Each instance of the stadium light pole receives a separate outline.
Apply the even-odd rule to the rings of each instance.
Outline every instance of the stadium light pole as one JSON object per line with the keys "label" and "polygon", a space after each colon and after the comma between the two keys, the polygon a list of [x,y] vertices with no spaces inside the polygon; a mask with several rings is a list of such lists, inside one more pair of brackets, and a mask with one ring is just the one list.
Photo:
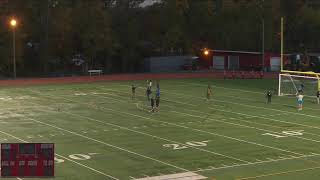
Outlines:
{"label": "stadium light pole", "polygon": [[17,25],[17,20],[13,18],[13,19],[10,20],[10,24],[12,28],[13,36],[13,78],[16,79],[16,42],[15,42],[16,40],[15,33]]}
{"label": "stadium light pole", "polygon": [[204,55],[208,56],[210,52],[208,51],[210,50],[204,50],[203,54],[204,52]]}
{"label": "stadium light pole", "polygon": [[281,33],[280,31],[281,38],[280,47],[281,45],[280,50],[280,54],[281,52],[280,56],[281,66],[280,64],[281,68],[281,71],[283,71],[284,55],[284,17],[281,17]]}
{"label": "stadium light pole", "polygon": [[264,11],[264,0],[260,0],[259,5],[261,9],[261,16],[262,32],[262,47],[261,45],[262,50],[261,48],[262,54],[262,71],[265,71],[265,26]]}

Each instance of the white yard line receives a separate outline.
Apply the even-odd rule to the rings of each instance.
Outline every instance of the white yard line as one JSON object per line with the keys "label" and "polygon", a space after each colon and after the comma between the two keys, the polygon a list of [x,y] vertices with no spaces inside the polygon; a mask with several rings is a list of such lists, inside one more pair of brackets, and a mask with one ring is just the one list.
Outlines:
{"label": "white yard line", "polygon": [[[214,85],[212,85],[212,87],[224,89],[235,91],[249,93],[259,94],[263,94],[264,95],[265,93],[255,91],[251,91],[247,90],[237,89],[222,87]],[[191,85],[203,86],[205,87],[208,86],[204,84],[194,83],[178,82],[176,83]]]}
{"label": "white yard line", "polygon": [[[242,164],[242,165],[250,165],[250,164],[261,164],[261,162],[258,162],[258,163],[247,163],[247,164]],[[263,161],[263,163],[270,162],[270,161]],[[235,165],[235,167],[240,165]],[[228,167],[223,167],[223,168],[228,168]],[[275,162],[276,160],[271,162]],[[205,171],[205,170],[202,170],[202,171]],[[293,157],[292,159],[294,159]],[[231,166],[229,166],[230,168]],[[284,160],[284,159],[281,159]],[[288,158],[287,158],[288,159]],[[278,160],[277,161],[278,161]],[[280,161],[280,160],[279,160]],[[240,164],[241,165],[241,164]]]}
{"label": "white yard line", "polygon": [[277,159],[275,160],[260,161],[252,163],[242,164],[228,166],[220,167],[216,167],[204,169],[196,171],[192,171],[196,173],[199,172],[211,171],[216,170],[225,169],[237,167],[240,167],[254,165],[265,164],[270,163],[283,161],[290,160],[302,159],[312,157],[320,156],[320,154],[315,154],[317,155],[309,155],[299,156],[295,156],[288,158]]}
{"label": "white yard line", "polygon": [[[276,133],[278,134],[278,132],[270,131],[271,130],[262,129],[254,127],[242,125],[243,124],[238,124],[222,121],[219,122],[227,123],[235,125],[242,126],[242,127],[244,126],[248,128],[256,129],[262,131]],[[315,140],[313,139],[300,137],[296,136],[291,136],[294,137],[301,139],[315,142],[320,143],[320,141],[319,140]],[[281,122],[285,122],[291,124],[295,124],[297,123],[292,123],[284,121],[282,121],[278,120]],[[305,132],[303,133],[307,134],[316,135],[316,134]],[[259,117],[259,116],[246,115],[246,116],[255,117]],[[272,118],[267,118],[261,117],[263,119],[270,119]],[[285,113],[280,113],[282,114],[278,114],[278,115],[287,114]],[[195,112],[203,113],[204,112],[196,111]],[[213,120],[217,121],[218,120],[214,119],[210,118]],[[217,109],[209,108],[215,110]],[[195,110],[191,110],[189,111],[193,111]],[[246,114],[242,114],[240,115],[244,115]],[[114,91],[113,89],[112,91]],[[221,111],[223,111],[222,109]],[[251,122],[250,120],[249,122]],[[311,125],[310,127],[312,127]],[[319,134],[318,136],[320,136]]]}
{"label": "white yard line", "polygon": [[[162,99],[163,101],[174,102],[172,103],[187,105],[196,107],[196,105],[184,102],[177,101],[173,101],[169,99],[163,98]],[[119,92],[120,91],[116,91],[109,88],[105,89],[111,91],[115,92]],[[142,87],[138,87],[140,89],[144,89]],[[136,96],[143,96],[141,95],[137,95],[137,94],[136,92]]]}
{"label": "white yard line", "polygon": [[115,127],[129,131],[139,134],[140,134],[154,138],[166,141],[167,142],[174,143],[189,147],[190,148],[197,149],[197,150],[205,152],[219,156],[220,156],[234,160],[238,161],[243,162],[249,163],[249,161],[246,161],[241,159],[215,152],[192,146],[190,146],[186,144],[172,140],[165,138],[164,138],[150,134],[135,130],[122,126],[117,125],[115,124],[109,123],[95,119],[90,117],[84,116],[69,112],[63,112],[65,113],[74,116],[78,117],[92,121]]}
{"label": "white yard line", "polygon": [[[254,115],[250,115],[241,113],[236,113],[232,111],[226,111],[224,112],[234,113],[240,115],[251,116],[249,117],[255,118],[259,118],[273,121],[280,122],[288,124],[292,124],[306,127],[311,128],[313,128],[320,129],[320,127],[314,126],[310,126],[302,124],[285,121],[277,120],[271,118],[267,118],[267,114],[266,117],[263,117],[263,115],[259,116]],[[240,121],[247,122],[251,123],[256,124],[267,126],[278,128],[282,128],[281,127],[269,125],[267,124],[263,124],[250,121],[242,120],[238,120]],[[316,136],[320,136],[319,134],[309,133],[310,132],[305,132],[303,133],[308,134]],[[288,113],[278,113],[280,114],[275,114],[278,115],[283,115]],[[308,139],[315,142],[319,142],[319,141],[311,139]],[[214,109],[215,110],[219,111],[223,111],[225,110],[218,109]],[[203,113],[205,112],[196,111],[196,112]],[[114,91],[116,90],[109,89],[108,90]],[[291,130],[288,128],[287,127],[286,130]],[[189,111],[193,111],[195,110],[191,110]],[[211,108],[209,109],[213,109],[213,108]],[[285,128],[283,128],[281,129],[285,129]],[[274,116],[273,114],[272,116]]]}
{"label": "white yard line", "polygon": [[[309,114],[298,113],[287,111],[280,110],[276,109],[269,108],[258,106],[249,105],[240,103],[232,102],[233,101],[218,100],[216,99],[213,101],[220,102],[231,104],[238,105],[246,107],[254,108],[258,109],[262,109],[267,110],[279,112],[290,114],[294,114],[294,115],[310,117],[318,119],[320,119],[320,116],[309,115]],[[173,94],[181,96],[179,97],[192,98],[201,99],[205,100],[206,98],[201,97],[197,97],[189,95],[179,93],[175,93],[167,91],[161,91],[163,92],[167,92],[169,94]]]}
{"label": "white yard line", "polygon": [[[209,109],[215,110],[218,111],[230,113],[240,115],[247,116],[251,118],[258,118],[272,121],[279,122],[287,124],[295,125],[309,128],[316,129],[320,129],[320,127],[316,126],[312,126],[299,123],[290,122],[286,121],[278,120],[270,118],[263,117],[255,115],[251,115],[243,113],[241,113],[233,111],[229,111],[220,109],[216,109],[212,108],[209,107]],[[307,134],[313,135],[316,136],[320,136],[319,134],[317,134],[305,132]],[[282,129],[291,130],[291,129],[286,128],[282,128]],[[248,121],[254,123],[256,122]],[[245,121],[243,120],[238,120],[241,121]],[[260,124],[263,125],[267,125],[265,124]],[[271,126],[273,125],[269,125],[267,126]],[[255,123],[258,124],[260,123]],[[273,126],[276,127],[278,126]],[[282,127],[277,127],[280,128]],[[199,110],[198,112],[200,112]]]}
{"label": "white yard line", "polygon": [[26,106],[23,105],[19,106],[15,106],[14,108],[2,107],[0,105],[0,110],[18,110],[16,109],[20,110],[31,109],[36,109],[39,107],[37,106]]}
{"label": "white yard line", "polygon": [[[281,122],[283,123],[296,125],[303,126],[310,128],[313,128],[320,129],[320,127],[306,125],[304,124],[295,123],[286,121],[276,120],[271,118],[261,117],[262,115],[261,116],[251,115],[241,113],[237,113],[237,114],[242,115],[249,116],[253,118],[260,118],[274,121]],[[283,113],[276,114],[278,115],[287,114],[287,112],[281,112]],[[185,96],[182,98],[188,97],[188,98],[192,97],[195,98],[192,96]],[[215,109],[215,110],[222,111],[224,110],[219,109]],[[110,89],[106,89],[109,90],[114,91],[116,90]],[[233,111],[229,111],[227,112],[234,113]],[[176,94],[178,93],[171,93],[170,91],[170,94]],[[204,98],[200,98],[204,100],[206,99]],[[179,95],[181,96],[181,94],[178,94]],[[117,92],[119,92],[118,90]],[[215,104],[214,106],[216,106]]]}
{"label": "white yard line", "polygon": [[180,170],[184,171],[189,172],[189,170],[170,164],[148,156],[138,153],[131,151],[127,149],[116,146],[99,140],[92,138],[88,136],[85,136],[81,134],[63,128],[50,124],[37,120],[28,117],[26,118],[32,121],[36,122],[39,124],[45,125],[49,127],[57,129],[61,131],[62,131],[78,136],[100,144],[103,144],[109,147],[120,150],[126,152],[130,154],[133,154],[137,156],[143,157],[143,158],[151,160],[168,166],[173,167]]}
{"label": "white yard line", "polygon": [[[258,128],[250,126],[234,123],[223,121],[218,120],[213,118],[208,118],[214,121],[219,121],[223,123],[226,123],[235,125],[242,126],[250,128],[253,128],[262,131],[270,132],[278,134],[280,133],[273,131],[265,129]],[[291,130],[293,129],[284,128],[276,126],[264,124],[254,122],[240,119],[235,119],[238,121],[246,122],[256,124],[267,126],[268,126],[285,130]],[[304,138],[297,136],[290,136],[292,137],[306,140],[320,143],[320,140],[317,140],[308,138]],[[207,113],[199,111],[187,109],[186,110],[203,114],[209,115],[211,114]],[[238,113],[230,111],[219,110],[212,108],[208,108],[210,109],[225,112],[233,113],[238,114]],[[312,133],[304,132],[302,133],[307,134],[315,136],[320,136],[320,135]],[[265,119],[269,119],[270,118],[265,118],[258,116],[254,116],[257,118]],[[238,115],[246,115],[242,113],[241,113]],[[251,115],[247,115],[245,116],[249,116]],[[230,117],[229,119],[231,119]]]}
{"label": "white yard line", "polygon": [[[233,123],[227,122],[222,121],[209,118],[200,116],[193,115],[185,113],[174,111],[170,111],[172,112],[186,116],[194,117],[204,119],[211,119],[213,121],[221,122],[223,123],[235,125],[243,127],[250,128],[258,130],[262,130],[263,131],[277,133],[277,132],[270,131],[257,128],[244,125],[237,124]],[[259,146],[261,146],[281,151],[294,154],[299,155],[303,155],[303,154],[287,150],[283,149],[270,146],[266,145],[259,144]]]}
{"label": "white yard line", "polygon": [[[219,121],[219,122],[226,123],[234,125],[236,125],[249,128],[258,130],[262,131],[275,133],[278,134],[278,132],[276,132],[264,129],[248,126],[243,125],[241,124],[237,124],[223,121]],[[320,143],[320,141],[319,140],[315,140],[313,139],[300,137],[296,136],[291,136],[299,139],[301,139],[306,140],[314,142]],[[307,134],[316,135],[316,134],[305,132],[303,133]],[[259,116],[245,115],[248,116],[253,117],[257,117]],[[267,118],[261,117],[263,119],[269,119],[271,118]],[[212,119],[210,120],[218,121],[218,120],[210,118]],[[278,115],[287,114],[285,113],[280,113],[282,114],[278,114]],[[203,113],[204,112],[196,111],[195,112]],[[117,92],[111,89],[108,89],[115,92]],[[282,121],[278,120],[281,122],[285,122],[287,121]],[[209,108],[215,110],[217,109]],[[291,124],[296,124],[294,123],[289,123]],[[101,97],[105,97],[103,96],[98,96]],[[189,111],[193,111],[195,110],[191,110]],[[117,95],[112,94],[115,96]],[[223,111],[222,109],[221,111]],[[174,110],[173,112],[175,112]],[[244,115],[243,113],[242,115]],[[251,122],[250,120],[249,122]],[[290,122],[286,122],[288,123]],[[312,127],[311,125],[310,127]],[[320,136],[319,134],[318,136]],[[300,155],[302,155],[301,153]]]}
{"label": "white yard line", "polygon": [[[286,151],[284,150],[280,150],[281,149],[269,146],[254,142],[248,141],[233,137],[223,135],[216,133],[211,132],[199,129],[193,128],[187,126],[179,125],[174,123],[158,120],[142,116],[131,113],[126,112],[122,111],[115,110],[110,108],[100,107],[99,110],[105,109],[106,110],[119,113],[120,114],[125,114],[129,116],[140,117],[138,118],[146,119],[151,121],[164,123],[172,125],[178,127],[204,133],[209,134],[227,139],[245,143],[253,145],[267,148],[272,149],[277,149],[275,150]],[[69,100],[67,101],[75,102],[79,104],[87,104],[63,97],[64,96],[60,96],[59,95],[60,99]],[[47,96],[57,98],[58,96],[46,95],[44,96]],[[41,95],[42,94],[36,91],[31,91],[33,92]],[[294,154],[296,154],[303,155],[298,153],[293,153]]]}
{"label": "white yard line", "polygon": [[[237,113],[233,111],[229,111],[218,109],[213,109],[215,110],[225,112],[232,113],[240,115],[248,116],[252,118],[259,118],[268,120],[278,122],[294,125],[302,126],[310,128],[319,129],[320,129],[320,127],[315,126],[311,126],[299,123],[290,122],[286,121],[278,120],[270,118],[268,118],[268,115],[262,115],[258,116],[256,115],[252,115],[241,113]],[[289,130],[291,129],[289,129],[271,125],[258,123],[250,121],[246,121],[247,122],[248,122],[261,125],[273,127],[278,128]],[[309,133],[310,132],[305,132],[305,134],[308,134],[316,136],[320,136],[319,134]],[[280,113],[276,115],[283,115],[288,113],[286,112],[284,113]],[[111,89],[106,89],[108,90],[116,92],[119,92]],[[204,113],[204,112],[197,111],[197,112]],[[241,121],[245,121],[246,120],[239,120]],[[212,105],[215,106],[219,106],[217,105]],[[138,95],[136,96],[140,96],[142,95]],[[121,93],[125,93],[123,92],[121,92]],[[203,99],[205,99],[204,97]],[[212,109],[211,107],[210,109]],[[273,114],[272,116],[274,116]]]}
{"label": "white yard line", "polygon": [[[115,180],[119,180],[119,179],[108,174],[104,173],[100,171],[85,165],[81,163],[75,161],[63,156],[56,153],[54,154],[59,157],[60,157],[76,164],[83,167],[95,172],[99,174],[110,178]],[[13,135],[0,130],[0,133],[4,134],[20,141],[25,143],[29,143],[29,142],[22,139]]]}

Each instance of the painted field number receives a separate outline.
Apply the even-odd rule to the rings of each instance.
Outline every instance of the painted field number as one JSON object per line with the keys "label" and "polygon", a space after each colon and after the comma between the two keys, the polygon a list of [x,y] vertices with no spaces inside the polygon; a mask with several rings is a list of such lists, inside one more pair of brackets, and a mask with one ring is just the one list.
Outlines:
{"label": "painted field number", "polygon": [[[91,159],[91,156],[93,155],[100,154],[98,153],[89,153],[87,154],[72,154],[68,156],[71,159],[80,161],[87,160]],[[55,157],[55,159],[54,159],[56,164],[57,164],[65,162],[65,160],[61,158]]]}
{"label": "painted field number", "polygon": [[207,146],[207,145],[209,141],[209,140],[205,141],[191,141],[187,142],[184,144],[164,144],[163,147],[170,148],[172,148],[174,150],[179,150],[186,149],[192,147],[202,147]]}
{"label": "painted field number", "polygon": [[305,130],[298,130],[294,131],[282,131],[282,132],[277,134],[273,133],[266,133],[261,135],[264,135],[271,136],[275,138],[284,138],[294,136],[301,136],[303,135],[303,131]]}

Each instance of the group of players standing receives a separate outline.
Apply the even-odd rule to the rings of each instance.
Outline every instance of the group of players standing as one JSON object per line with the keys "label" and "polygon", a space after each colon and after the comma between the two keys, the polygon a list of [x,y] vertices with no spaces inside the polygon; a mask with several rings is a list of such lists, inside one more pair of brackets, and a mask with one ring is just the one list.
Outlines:
{"label": "group of players standing", "polygon": [[[303,109],[303,105],[304,101],[303,100],[304,96],[303,93],[304,89],[304,85],[302,84],[301,84],[296,95],[297,99],[297,108],[299,111]],[[267,90],[266,97],[267,99],[266,103],[269,104],[271,103],[272,93],[270,90],[268,92]],[[320,104],[320,89],[318,90],[317,90],[316,94],[317,104]]]}
{"label": "group of players standing", "polygon": [[[152,87],[153,83],[152,80],[147,80],[146,93],[147,99],[149,103],[150,101],[151,108],[150,112],[152,112],[159,111],[160,99],[160,86],[158,81],[156,85],[156,90],[154,95],[152,95]],[[298,110],[302,110],[303,108],[303,97],[304,99],[303,92],[304,86],[305,85],[301,84],[297,94],[297,108]],[[206,98],[208,102],[210,100],[212,95],[213,95],[213,91],[211,85],[208,85],[207,90],[207,96]],[[269,89],[266,94],[266,99],[267,99],[266,103],[270,105],[272,97],[272,93]],[[132,85],[132,100],[134,100],[136,96],[135,94],[137,86],[136,87],[133,83]],[[316,93],[317,103],[320,104],[320,91],[319,89]]]}
{"label": "group of players standing", "polygon": [[[156,89],[154,95],[152,95],[153,91],[152,90],[153,84],[152,80],[147,80],[146,92],[147,100],[149,103],[150,101],[151,108],[150,112],[152,112],[159,111],[160,101],[160,86],[158,81],[156,84]],[[136,96],[135,95],[136,90],[137,86],[136,87],[133,83],[132,86],[132,100],[134,100]]]}

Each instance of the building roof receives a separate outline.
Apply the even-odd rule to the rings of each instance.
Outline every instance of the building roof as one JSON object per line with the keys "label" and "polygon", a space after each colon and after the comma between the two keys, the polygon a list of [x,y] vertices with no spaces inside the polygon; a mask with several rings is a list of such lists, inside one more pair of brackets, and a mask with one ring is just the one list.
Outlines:
{"label": "building roof", "polygon": [[262,53],[260,52],[244,51],[239,51],[225,50],[209,50],[212,52],[228,53],[232,53],[243,54],[249,54],[262,55]]}

